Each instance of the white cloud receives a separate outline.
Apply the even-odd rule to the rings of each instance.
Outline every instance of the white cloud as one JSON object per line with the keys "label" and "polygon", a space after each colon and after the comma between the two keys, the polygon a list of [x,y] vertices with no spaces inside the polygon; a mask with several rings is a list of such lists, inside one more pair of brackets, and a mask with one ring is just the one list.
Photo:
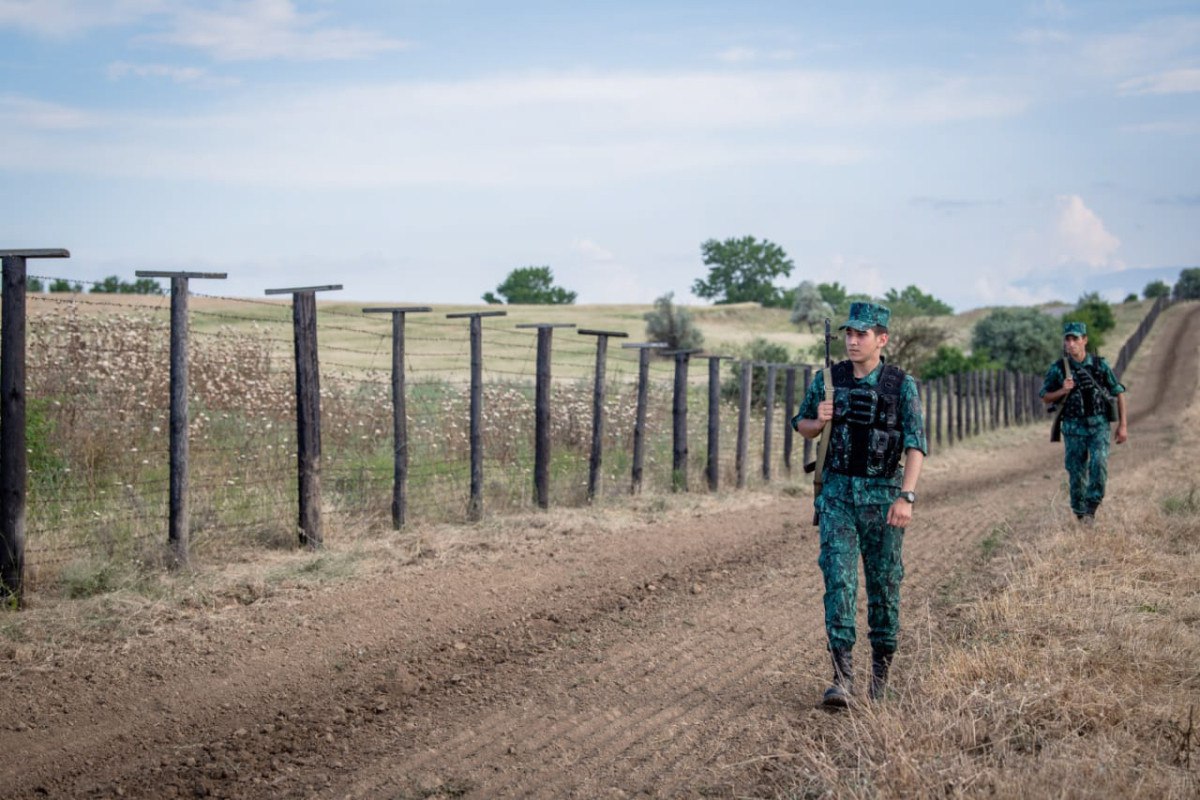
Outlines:
{"label": "white cloud", "polygon": [[220,3],[216,9],[195,5],[182,6],[173,16],[169,32],[151,35],[148,39],[203,50],[217,60],[228,61],[283,59],[310,61],[355,59],[405,47],[407,43],[367,30],[352,28],[321,27],[323,14],[300,14],[291,0],[240,0]]}
{"label": "white cloud", "polygon": [[0,27],[12,27],[51,37],[68,37],[77,35],[93,28],[129,24],[137,21],[151,14],[162,12],[168,5],[162,0],[0,0]]}
{"label": "white cloud", "polygon": [[1114,257],[1121,241],[1108,231],[1098,216],[1084,204],[1082,198],[1077,195],[1068,195],[1057,198],[1058,212],[1055,231],[1057,252],[1054,260],[1060,264],[1080,263],[1093,267],[1106,267],[1121,266],[1121,262]]}
{"label": "white cloud", "polygon": [[[516,75],[438,82],[404,82],[257,95],[246,93],[213,113],[186,117],[143,112],[99,118],[63,107],[52,108],[64,121],[73,114],[107,130],[104,136],[46,138],[29,134],[19,122],[21,101],[9,97],[8,110],[17,123],[0,130],[0,166],[99,175],[134,175],[249,184],[317,187],[414,185],[430,183],[568,185],[679,171],[775,164],[848,165],[874,156],[856,134],[882,122],[895,128],[1009,115],[1024,107],[1022,98],[983,90],[967,81],[939,76],[782,70],[738,73],[579,73]],[[51,107],[24,100],[27,113],[44,121]],[[119,67],[118,72],[136,74],[137,67]],[[184,78],[163,67],[163,77]]]}
{"label": "white cloud", "polygon": [[92,128],[102,125],[104,121],[92,113],[62,105],[14,95],[0,95],[0,127],[9,128],[18,127],[25,130],[42,131],[74,131]]}
{"label": "white cloud", "polygon": [[1200,92],[1200,69],[1176,69],[1123,81],[1118,88],[1120,94],[1133,95],[1155,95],[1193,93]]}
{"label": "white cloud", "polygon": [[600,262],[612,261],[615,257],[613,253],[590,239],[582,238],[572,242],[571,249],[583,256],[589,261]]}
{"label": "white cloud", "polygon": [[201,50],[220,62],[277,59],[304,61],[344,60],[357,59],[407,47],[408,43],[364,28],[328,26],[326,13],[301,13],[293,0],[219,0],[215,3],[197,0],[0,0],[0,28],[13,27],[46,36],[71,37],[99,27],[149,25],[151,29],[136,36],[140,42],[155,42]]}
{"label": "white cloud", "polygon": [[789,49],[763,50],[741,46],[735,46],[717,53],[717,59],[726,63],[737,64],[753,62],[782,62],[795,60],[796,56],[795,51]]}
{"label": "white cloud", "polygon": [[109,64],[106,72],[110,80],[120,80],[128,77],[151,78],[164,78],[180,84],[195,84],[208,86],[235,85],[240,82],[235,78],[222,78],[212,75],[208,70],[197,67],[184,67],[162,64],[142,64],[120,61]]}

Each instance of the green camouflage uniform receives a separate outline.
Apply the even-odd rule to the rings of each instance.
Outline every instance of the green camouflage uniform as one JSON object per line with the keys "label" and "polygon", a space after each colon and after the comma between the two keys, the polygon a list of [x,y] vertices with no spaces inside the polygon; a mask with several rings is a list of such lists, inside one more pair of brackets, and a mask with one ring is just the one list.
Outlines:
{"label": "green camouflage uniform", "polygon": [[[1101,408],[1100,413],[1091,416],[1071,417],[1064,415],[1061,421],[1061,430],[1065,445],[1065,465],[1069,478],[1070,502],[1072,510],[1079,517],[1094,515],[1105,494],[1110,435],[1110,423]],[[1103,386],[1114,397],[1126,391],[1104,359],[1097,359],[1088,353],[1082,363],[1071,359],[1072,371],[1097,364],[1103,377]],[[1048,367],[1040,396],[1060,390],[1065,380],[1061,358]],[[1066,398],[1058,402],[1068,402]],[[1081,382],[1076,380],[1077,388]]]}
{"label": "green camouflage uniform", "polygon": [[[904,573],[901,555],[904,530],[887,524],[887,514],[901,486],[902,467],[891,477],[857,477],[831,471],[827,460],[821,493],[815,503],[820,516],[820,565],[825,581],[825,621],[830,649],[851,650],[856,640],[855,623],[858,581],[858,559],[861,552],[868,602],[869,639],[874,650],[888,654],[896,651],[899,628],[900,584]],[[902,449],[915,449],[927,454],[923,416],[916,383],[908,374],[900,385]],[[824,377],[819,371],[812,382],[792,426],[800,419],[817,419],[817,405],[824,400]],[[855,381],[857,387],[877,387],[883,368],[882,362],[867,377]],[[848,426],[840,425],[833,429],[849,436]]]}

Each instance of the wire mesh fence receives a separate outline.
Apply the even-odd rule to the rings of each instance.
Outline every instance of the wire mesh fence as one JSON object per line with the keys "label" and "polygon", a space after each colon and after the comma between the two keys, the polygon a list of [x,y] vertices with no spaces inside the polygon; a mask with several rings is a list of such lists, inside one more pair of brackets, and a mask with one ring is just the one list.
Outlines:
{"label": "wire mesh fence", "polygon": [[[163,562],[170,475],[168,457],[170,298],[32,292],[28,295],[27,394],[28,503],[26,568],[45,577],[74,560],[101,558]],[[189,525],[192,553],[201,556],[232,544],[291,548],[297,544],[297,390],[291,303],[287,300],[255,300],[193,293],[189,319]],[[397,447],[393,434],[392,319],[326,301],[318,310],[321,424],[321,509],[328,537],[391,527]],[[472,477],[470,346],[466,321],[432,313],[407,316],[404,354],[408,522],[467,521]],[[576,506],[631,492],[640,354],[637,350],[610,347],[606,355],[600,464],[592,466],[597,340],[564,328],[553,335],[549,413],[549,506]],[[481,320],[482,361],[478,447],[482,453],[482,509],[488,515],[535,509],[537,331],[517,328],[502,316]],[[741,388],[734,374],[745,362],[721,361],[717,429],[721,448],[715,474],[722,490],[799,478],[812,449],[787,430],[816,368],[809,365],[772,365],[775,389],[770,418],[764,414],[767,365],[754,365],[757,395],[741,420]],[[692,359],[681,404],[675,403],[675,358],[651,356],[646,392],[644,492],[667,492],[680,486],[673,462],[682,456],[689,491],[707,491],[710,401],[707,361]],[[1045,421],[1037,396],[1042,377],[1008,372],[972,372],[921,384],[930,449],[936,450],[999,428]],[[1124,366],[1154,320],[1150,315],[1121,354]],[[738,458],[738,428],[746,430],[745,457]],[[595,498],[588,498],[593,468],[597,469]],[[687,424],[674,424],[683,409]]]}

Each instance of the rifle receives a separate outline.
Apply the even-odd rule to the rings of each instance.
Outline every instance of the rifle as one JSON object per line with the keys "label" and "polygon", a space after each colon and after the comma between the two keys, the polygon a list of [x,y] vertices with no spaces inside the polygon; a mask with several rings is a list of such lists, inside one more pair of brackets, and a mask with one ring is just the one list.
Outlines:
{"label": "rifle", "polygon": [[[817,448],[814,479],[814,506],[819,498],[823,487],[823,471],[827,454],[832,425],[831,422],[821,434]],[[827,317],[824,322],[825,367],[822,373],[824,385],[824,401],[832,401],[834,395],[832,378],[831,343],[831,320]],[[820,512],[814,509],[813,526],[819,525]]]}
{"label": "rifle", "polygon": [[[1066,403],[1067,397],[1063,396],[1056,404],[1057,408],[1056,412],[1053,406],[1048,410],[1055,412],[1055,416],[1052,422],[1050,437],[1050,442],[1057,442],[1061,440],[1061,423]],[[1064,354],[1062,361],[1064,373],[1064,381],[1072,376],[1067,358]]]}

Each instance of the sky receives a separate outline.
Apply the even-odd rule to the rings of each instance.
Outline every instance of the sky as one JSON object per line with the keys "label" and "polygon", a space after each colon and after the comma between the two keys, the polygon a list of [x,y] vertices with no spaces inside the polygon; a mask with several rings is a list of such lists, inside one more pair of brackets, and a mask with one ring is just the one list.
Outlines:
{"label": "sky", "polygon": [[780,285],[832,281],[874,295],[913,284],[960,309],[1074,299],[1093,288],[1114,301],[1200,262],[1200,2],[762,2],[415,0],[0,0],[0,248],[68,248],[70,260],[31,262],[29,273],[87,281],[140,269],[228,272],[228,280],[193,282],[194,292],[255,298],[269,288],[342,284],[321,299],[475,304],[515,267],[544,265],[583,303],[647,303],[667,292],[694,304],[693,281],[707,276],[700,243],[750,235],[781,245],[796,267]]}

